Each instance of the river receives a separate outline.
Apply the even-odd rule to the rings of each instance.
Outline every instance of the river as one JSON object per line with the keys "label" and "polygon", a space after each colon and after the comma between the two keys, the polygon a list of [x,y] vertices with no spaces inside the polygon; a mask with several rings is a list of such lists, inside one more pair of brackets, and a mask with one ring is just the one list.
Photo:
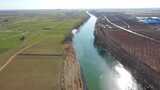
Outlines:
{"label": "river", "polygon": [[111,56],[109,52],[106,52],[105,57],[101,55],[98,51],[98,50],[94,45],[94,32],[95,24],[97,19],[94,15],[90,14],[89,13],[90,17],[78,30],[74,30],[72,31],[74,34],[73,39],[73,43],[77,58],[83,71],[84,77],[86,80],[87,86],[89,90],[141,90],[139,85],[131,74],[127,69],[125,69],[123,65],[112,56]]}

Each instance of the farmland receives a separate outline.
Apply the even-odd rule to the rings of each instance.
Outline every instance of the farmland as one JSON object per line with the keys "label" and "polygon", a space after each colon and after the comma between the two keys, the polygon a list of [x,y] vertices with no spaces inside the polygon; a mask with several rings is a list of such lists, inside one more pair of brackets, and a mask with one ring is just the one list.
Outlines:
{"label": "farmland", "polygon": [[87,15],[82,11],[76,11],[72,10],[68,11],[62,10],[28,10],[24,11],[0,11],[0,63],[0,67],[4,66],[9,59],[11,61],[3,68],[1,68],[0,75],[0,88],[3,90],[11,90],[9,89],[16,90],[59,90],[64,87],[61,87],[61,72],[63,72],[65,57],[66,57],[65,53],[64,42],[65,37],[69,34],[72,29],[75,28],[85,20]]}

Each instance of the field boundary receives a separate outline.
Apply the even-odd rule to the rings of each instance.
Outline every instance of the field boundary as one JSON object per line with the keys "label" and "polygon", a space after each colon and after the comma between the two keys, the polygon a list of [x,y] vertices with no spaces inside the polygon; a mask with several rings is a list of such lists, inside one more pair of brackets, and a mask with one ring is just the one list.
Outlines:
{"label": "field boundary", "polygon": [[25,47],[21,49],[11,56],[10,57],[5,63],[6,64],[3,64],[0,68],[0,72],[2,72],[4,68],[6,68],[8,64],[12,61],[13,61],[14,58],[25,50],[40,42],[41,42],[41,40],[39,41]]}

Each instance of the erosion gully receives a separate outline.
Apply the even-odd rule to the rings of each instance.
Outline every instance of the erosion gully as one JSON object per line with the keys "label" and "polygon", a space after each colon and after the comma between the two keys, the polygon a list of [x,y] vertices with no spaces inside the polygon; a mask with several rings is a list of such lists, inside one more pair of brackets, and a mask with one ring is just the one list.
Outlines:
{"label": "erosion gully", "polygon": [[80,65],[83,71],[84,77],[85,78],[88,90],[141,90],[141,88],[140,86],[128,70],[117,60],[108,52],[105,52],[105,56],[102,56],[99,49],[94,46],[94,30],[97,18],[93,15],[89,13],[90,18],[78,29],[73,30],[72,33],[74,34],[73,39],[73,44],[76,54],[77,60],[79,60]]}

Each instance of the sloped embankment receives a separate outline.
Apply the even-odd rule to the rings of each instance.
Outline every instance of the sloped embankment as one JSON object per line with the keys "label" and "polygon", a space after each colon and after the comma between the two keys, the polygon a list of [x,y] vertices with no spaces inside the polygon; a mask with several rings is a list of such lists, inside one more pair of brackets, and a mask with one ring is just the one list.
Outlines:
{"label": "sloped embankment", "polygon": [[63,75],[61,79],[61,83],[63,88],[62,90],[83,90],[83,84],[81,76],[80,67],[80,66],[77,60],[76,59],[75,53],[71,42],[67,42],[66,44],[65,42],[64,49],[65,47],[66,60],[64,62],[64,70],[62,75]]}
{"label": "sloped embankment", "polygon": [[[61,75],[61,90],[86,90],[86,86],[84,81],[85,81],[82,75],[84,74],[80,71],[82,71],[80,67],[80,65],[76,57],[76,56],[72,43],[72,38],[73,34],[70,33],[65,39],[64,42],[65,58],[63,71]],[[84,20],[75,27],[73,28],[79,28],[87,19],[88,21],[89,16],[87,16]]]}
{"label": "sloped embankment", "polygon": [[[158,73],[151,67],[145,63],[147,59],[140,59],[134,54],[130,53],[133,47],[132,48],[128,46],[128,47],[125,47],[123,46],[125,45],[127,46],[128,43],[122,43],[128,41],[125,39],[130,37],[131,36],[134,36],[127,33],[127,36],[128,34],[129,36],[127,38],[125,34],[124,34],[125,36],[124,41],[121,39],[124,32],[125,33],[126,33],[126,32],[120,30],[120,29],[115,28],[113,29],[105,28],[101,27],[103,26],[101,22],[103,22],[99,18],[96,24],[95,37],[95,42],[96,46],[100,47],[101,48],[109,50],[113,56],[114,56],[125,66],[130,70],[133,75],[137,80],[140,84],[141,83],[144,89],[145,90],[159,90],[160,88],[160,80],[159,73]],[[129,42],[133,41],[132,39],[136,39],[134,38],[130,38]],[[117,33],[121,35],[121,37],[119,37],[118,38]],[[129,48],[129,50],[128,51],[124,48]],[[135,46],[138,44],[134,44],[131,46]],[[116,41],[120,40],[119,42]],[[139,39],[141,39],[140,37]],[[144,40],[143,38],[142,40]],[[123,45],[121,44],[125,44]],[[140,47],[139,49],[141,49]],[[139,53],[138,51],[137,53]],[[153,63],[152,65],[154,65]]]}

